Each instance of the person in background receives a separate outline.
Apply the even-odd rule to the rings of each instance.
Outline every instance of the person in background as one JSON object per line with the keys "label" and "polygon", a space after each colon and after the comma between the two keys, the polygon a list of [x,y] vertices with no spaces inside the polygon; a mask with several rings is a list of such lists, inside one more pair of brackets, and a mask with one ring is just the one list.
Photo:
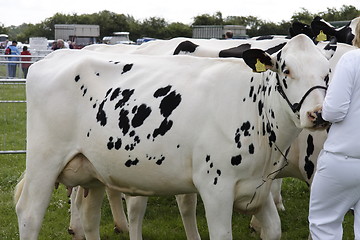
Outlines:
{"label": "person in background", "polygon": [[74,49],[74,45],[70,40],[66,43],[68,43],[69,49]]}
{"label": "person in background", "polygon": [[[9,45],[5,51],[6,55],[20,55],[20,52],[17,47],[17,41],[12,41],[12,43],[10,46]],[[17,63],[8,63],[7,68],[8,66],[8,78],[15,78],[16,74]],[[7,60],[10,61],[19,61],[19,58],[17,57],[8,57]]]}
{"label": "person in background", "polygon": [[[360,49],[355,49],[344,54],[340,59],[336,66],[334,75],[329,85],[322,108],[322,115],[323,119],[332,123],[327,138],[319,155],[317,163],[317,169],[311,187],[309,213],[309,227],[312,240],[342,240],[343,230],[342,224],[345,216],[349,209],[353,208],[354,212],[354,229],[355,239],[360,240],[360,145],[358,140],[360,135],[359,121],[360,117]],[[360,21],[356,27],[353,45],[360,48]]]}
{"label": "person in background", "polygon": [[[27,76],[29,66],[30,68],[31,63],[22,63],[21,66],[24,76],[25,79]],[[23,48],[23,52],[22,50],[21,55],[30,55],[32,54],[28,51],[28,47],[26,46],[25,46]],[[21,61],[31,61],[31,57],[21,57]]]}
{"label": "person in background", "polygon": [[53,44],[52,50],[64,49],[69,48],[67,42],[65,43],[63,39],[59,39],[56,41],[56,45]]}
{"label": "person in background", "polygon": [[227,31],[225,34],[225,39],[232,39],[233,37],[233,32],[231,31]]}

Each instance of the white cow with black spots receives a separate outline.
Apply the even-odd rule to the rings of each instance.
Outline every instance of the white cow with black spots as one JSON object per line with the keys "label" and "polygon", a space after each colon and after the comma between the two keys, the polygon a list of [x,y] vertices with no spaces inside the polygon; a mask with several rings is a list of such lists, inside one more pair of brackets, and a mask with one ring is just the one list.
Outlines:
{"label": "white cow with black spots", "polygon": [[[82,212],[81,217],[87,240],[99,239],[100,207],[105,186],[111,189],[134,195],[151,195],[199,193],[204,203],[210,235],[210,239],[232,239],[231,220],[233,207],[245,213],[254,214],[265,214],[259,209],[266,209],[268,213],[276,210],[269,193],[272,179],[284,164],[280,157],[303,128],[316,129],[324,127],[320,114],[325,91],[325,80],[329,72],[329,62],[305,35],[299,35],[288,42],[275,58],[271,58],[261,51],[248,50],[243,59],[254,69],[273,69],[262,73],[253,73],[237,68],[239,60],[225,61],[218,59],[164,56],[116,55],[91,51],[77,51],[63,50],[54,52],[31,67],[27,84],[27,155],[26,174],[17,187],[18,198],[16,209],[19,223],[20,239],[37,239],[43,217],[50,200],[53,187],[56,182],[61,182],[68,186],[81,186],[88,189],[88,196],[95,204],[91,211]],[[261,232],[265,239],[280,239],[281,229],[270,229],[264,225]],[[59,67],[55,73],[49,66],[53,66],[55,61]],[[89,221],[87,214],[96,217]],[[41,97],[47,94],[47,102]]]}
{"label": "white cow with black spots", "polygon": [[[160,41],[155,44],[148,44],[145,48],[153,54],[157,53],[162,54],[173,52],[176,54],[189,54],[195,56],[230,57],[242,57],[242,52],[252,47],[258,47],[269,53],[280,50],[288,40],[283,39],[255,41],[241,40],[235,43],[236,47],[220,50],[225,47],[229,47],[228,41],[177,38],[167,41]],[[326,132],[311,132],[304,130],[292,145],[288,154],[288,165],[279,173],[278,178],[287,177],[295,177],[305,181],[310,185],[316,165],[317,155],[321,148],[326,136]],[[200,239],[196,225],[195,209],[196,201],[196,195],[183,195],[177,197],[178,202],[185,227],[188,239]],[[140,197],[131,199],[129,203],[130,225],[130,239],[141,239],[141,229],[143,216],[145,212],[147,198]],[[119,45],[115,46],[103,45],[93,45],[85,48],[85,49],[105,52],[120,53],[126,52],[131,53],[138,53],[139,46],[131,46]],[[110,205],[114,214],[115,225],[118,229],[127,230],[127,225],[117,223],[124,220],[123,215],[121,195],[114,195],[118,198],[110,197]],[[283,210],[282,198],[280,193],[281,189],[281,179],[276,179],[276,184],[272,183],[272,191],[275,203],[278,209]],[[335,54],[330,60],[330,67],[333,68],[343,53],[354,48],[348,45],[339,43]],[[254,218],[251,224],[256,230],[260,229],[259,223]],[[316,44],[319,49],[328,48],[327,43],[320,42]],[[71,231],[75,234],[81,234],[81,231]],[[73,223],[70,228],[75,229]],[[144,55],[146,51],[140,51]]]}
{"label": "white cow with black spots", "polygon": [[[201,57],[242,57],[242,52],[251,48],[249,47],[262,49],[269,54],[279,51],[289,39],[263,40],[234,40],[230,41],[197,39],[179,38],[175,38],[170,40],[159,40],[139,45],[126,45],[122,44],[114,45],[98,44],[87,46],[82,50],[89,50],[120,54],[131,54],[162,55],[183,54]],[[119,192],[107,189],[107,193],[110,205],[114,218],[115,232],[128,232],[130,227],[130,239],[135,240],[142,240],[142,222],[146,209],[147,197],[132,197],[126,196],[129,220],[129,226],[126,220],[122,202],[123,195]],[[184,225],[187,239],[197,240],[201,237],[198,232],[196,221],[196,206],[197,198],[196,194],[187,194],[183,195],[177,195],[176,198]],[[82,228],[76,204],[71,204],[71,219],[69,228],[69,232],[73,237],[74,240],[85,239],[84,232]],[[83,209],[92,204],[83,197],[83,193],[81,190],[76,199],[76,189],[71,196],[71,202],[77,202],[79,207],[81,203]],[[279,209],[284,209],[281,199],[280,191],[281,183],[273,185],[274,199],[276,204]],[[245,70],[252,71],[245,63],[239,62]],[[197,42],[196,46],[193,42]]]}

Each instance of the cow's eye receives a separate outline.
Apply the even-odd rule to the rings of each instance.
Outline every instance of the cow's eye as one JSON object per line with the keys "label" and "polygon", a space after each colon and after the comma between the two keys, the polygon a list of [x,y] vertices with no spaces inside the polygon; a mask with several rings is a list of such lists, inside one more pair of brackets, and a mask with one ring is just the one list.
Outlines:
{"label": "cow's eye", "polygon": [[287,69],[283,71],[284,74],[289,75],[290,73],[291,72]]}

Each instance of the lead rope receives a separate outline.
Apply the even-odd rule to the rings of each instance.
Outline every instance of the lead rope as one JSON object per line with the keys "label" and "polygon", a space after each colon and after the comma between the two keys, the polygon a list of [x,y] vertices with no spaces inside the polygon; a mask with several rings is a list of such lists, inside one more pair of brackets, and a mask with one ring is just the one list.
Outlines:
{"label": "lead rope", "polygon": [[[275,142],[274,141],[275,148],[278,152],[279,151],[285,161],[285,163],[283,166],[276,170],[268,174],[265,179],[262,179],[263,182],[258,186],[257,186],[255,191],[249,203],[247,203],[245,212],[246,211],[247,211],[248,206],[251,204],[254,199],[255,198],[257,189],[258,189],[264,185],[267,181],[267,179],[271,179],[274,180],[277,173],[278,173],[287,166],[288,166],[289,162],[287,158],[287,155],[290,149],[290,147],[286,150],[285,154],[282,152]],[[265,116],[268,122],[269,124],[270,122],[267,113],[267,111],[263,111],[265,112]],[[270,178],[271,175],[275,175],[273,178]]]}
{"label": "lead rope", "polygon": [[[281,167],[273,172],[269,173],[266,177],[266,178],[261,180],[264,181],[258,186],[257,186],[255,191],[250,201],[246,206],[246,211],[248,207],[251,203],[252,203],[256,195],[256,191],[266,183],[269,178],[273,180],[276,178],[270,178],[270,176],[275,174],[275,175],[283,169],[289,164],[289,162],[287,158],[288,151],[290,150],[290,146],[286,151],[285,154],[283,153],[277,145],[275,141],[274,143],[275,149],[280,152],[280,153],[285,161],[285,164]],[[306,96],[312,91],[314,87],[308,90],[305,94],[301,100],[299,104],[291,104],[282,88],[278,80],[276,87],[279,93],[286,101],[294,113],[295,113],[294,108],[300,108]],[[270,124],[270,121],[268,117],[267,111],[264,111],[264,113],[268,123]]]}

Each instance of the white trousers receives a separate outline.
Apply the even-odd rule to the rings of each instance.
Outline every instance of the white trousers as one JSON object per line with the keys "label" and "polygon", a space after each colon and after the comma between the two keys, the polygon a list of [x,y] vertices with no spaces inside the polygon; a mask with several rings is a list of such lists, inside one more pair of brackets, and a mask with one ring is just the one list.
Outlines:
{"label": "white trousers", "polygon": [[310,233],[313,240],[341,240],[343,233],[342,223],[345,215],[350,208],[354,208],[354,231],[356,240],[360,240],[360,165],[360,159],[348,157],[322,150],[318,158],[317,169],[311,187],[309,214],[309,223]]}

